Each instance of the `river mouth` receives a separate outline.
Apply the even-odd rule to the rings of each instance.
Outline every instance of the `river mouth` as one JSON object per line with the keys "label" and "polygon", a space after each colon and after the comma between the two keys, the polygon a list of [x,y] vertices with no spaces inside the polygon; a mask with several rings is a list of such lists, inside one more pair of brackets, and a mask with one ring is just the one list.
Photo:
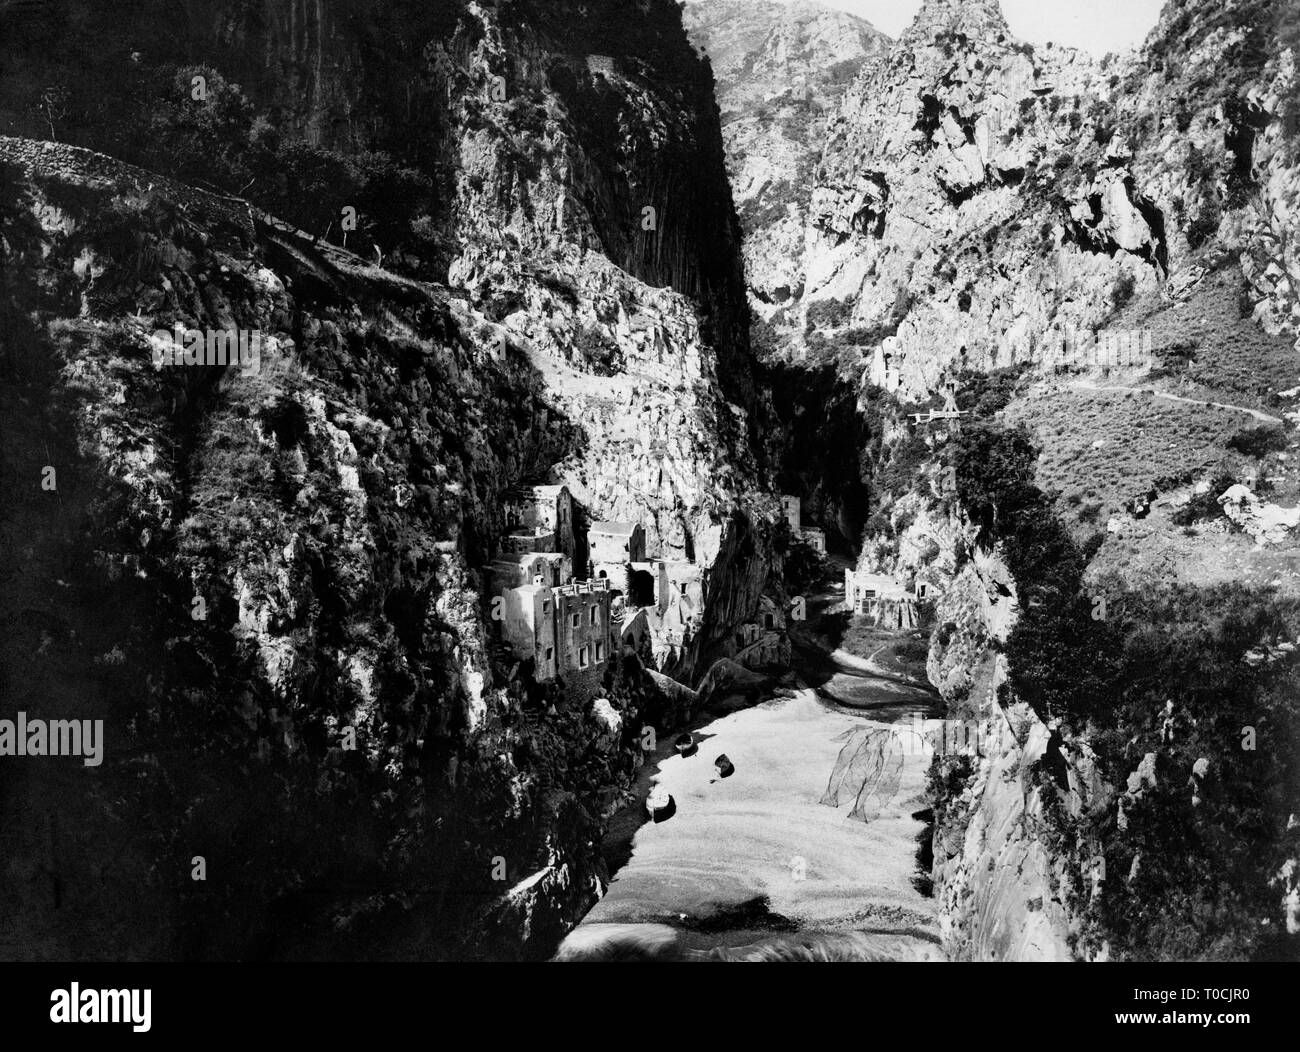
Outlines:
{"label": "river mouth", "polygon": [[[754,703],[739,697],[723,698],[691,726],[699,750],[683,757],[665,740],[641,769],[633,802],[612,816],[602,850],[612,877],[608,890],[560,947],[560,960],[941,960],[936,906],[929,896],[929,810],[924,788],[930,752],[909,738],[912,726],[937,712],[937,697],[913,677],[843,662],[812,645],[796,648],[796,671]],[[676,811],[668,821],[650,823],[642,804],[652,784],[672,794]],[[713,761],[723,753],[735,764],[735,774],[721,779]]]}

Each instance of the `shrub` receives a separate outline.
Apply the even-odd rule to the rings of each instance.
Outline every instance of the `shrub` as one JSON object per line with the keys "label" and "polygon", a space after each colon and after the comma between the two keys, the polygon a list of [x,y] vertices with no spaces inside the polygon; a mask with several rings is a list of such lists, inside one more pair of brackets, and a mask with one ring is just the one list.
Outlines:
{"label": "shrub", "polygon": [[1112,299],[1116,309],[1121,309],[1133,299],[1136,287],[1136,278],[1127,270],[1119,275],[1112,289]]}
{"label": "shrub", "polygon": [[1217,498],[1236,481],[1232,475],[1225,473],[1220,473],[1214,477],[1207,491],[1193,496],[1187,504],[1174,513],[1171,519],[1175,526],[1187,526],[1219,516],[1223,512]]}
{"label": "shrub", "polygon": [[828,300],[812,303],[807,309],[807,324],[810,330],[814,328],[838,328],[844,326],[850,319],[854,305],[852,300]]}
{"label": "shrub", "polygon": [[1232,436],[1227,443],[1229,449],[1256,458],[1262,458],[1271,453],[1285,451],[1289,445],[1287,433],[1283,426],[1274,424],[1267,424],[1256,427],[1245,429]]}

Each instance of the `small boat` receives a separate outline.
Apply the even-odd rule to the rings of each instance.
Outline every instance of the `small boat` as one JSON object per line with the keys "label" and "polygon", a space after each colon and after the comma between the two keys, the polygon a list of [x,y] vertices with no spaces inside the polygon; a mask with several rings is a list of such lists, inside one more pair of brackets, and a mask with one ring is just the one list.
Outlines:
{"label": "small boat", "polygon": [[714,764],[720,778],[726,778],[733,774],[735,769],[733,764],[725,754],[721,754],[715,760]]}
{"label": "small boat", "polygon": [[675,812],[675,800],[662,785],[654,785],[646,800],[646,809],[652,819],[657,823],[669,819]]}
{"label": "small boat", "polygon": [[678,754],[683,757],[687,757],[695,754],[698,750],[698,746],[693,737],[690,733],[684,733],[676,739],[675,748]]}

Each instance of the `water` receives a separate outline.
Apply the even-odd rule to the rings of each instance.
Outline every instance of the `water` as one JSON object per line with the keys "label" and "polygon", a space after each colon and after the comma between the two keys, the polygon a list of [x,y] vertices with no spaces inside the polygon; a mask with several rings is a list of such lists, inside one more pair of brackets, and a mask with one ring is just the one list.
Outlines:
{"label": "water", "polygon": [[[676,801],[676,814],[666,822],[641,824],[645,812],[616,815],[605,847],[617,870],[607,893],[561,946],[561,959],[640,959],[895,960],[940,958],[936,911],[921,864],[928,835],[923,789],[929,761],[924,748],[897,749],[889,790],[864,808],[869,821],[850,818],[858,794],[841,786],[838,807],[822,803],[843,750],[905,732],[915,714],[934,715],[934,696],[929,690],[857,668],[802,660],[797,663],[813,685],[779,692],[756,706],[715,713],[694,730],[701,747],[684,759],[667,742],[643,770],[642,795],[652,781],[664,786]],[[723,752],[735,763],[735,774],[721,780],[712,761]]]}

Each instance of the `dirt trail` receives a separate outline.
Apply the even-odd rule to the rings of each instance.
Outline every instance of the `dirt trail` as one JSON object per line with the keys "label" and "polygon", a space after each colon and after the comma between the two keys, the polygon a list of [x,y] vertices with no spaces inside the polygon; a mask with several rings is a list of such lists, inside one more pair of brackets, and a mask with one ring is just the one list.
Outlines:
{"label": "dirt trail", "polygon": [[1203,399],[1195,399],[1177,395],[1152,388],[1136,387],[1120,385],[1099,385],[1083,381],[1078,381],[1067,385],[1073,389],[1089,391],[1098,391],[1120,393],[1146,393],[1165,400],[1196,406],[1210,405],[1214,407],[1248,414],[1260,422],[1280,425],[1284,423],[1282,419],[1251,408],[1218,402],[1207,402]]}

